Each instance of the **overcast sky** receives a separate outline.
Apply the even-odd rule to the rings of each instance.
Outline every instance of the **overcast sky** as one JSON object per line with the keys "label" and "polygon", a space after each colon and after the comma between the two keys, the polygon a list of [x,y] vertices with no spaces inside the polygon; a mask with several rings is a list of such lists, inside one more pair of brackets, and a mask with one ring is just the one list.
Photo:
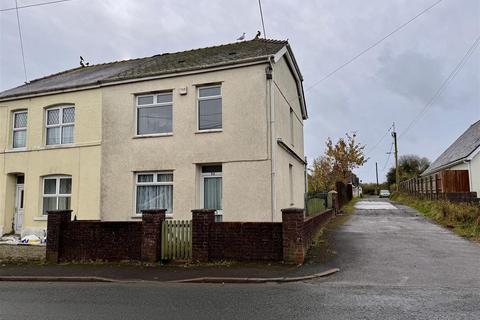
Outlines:
{"label": "overcast sky", "polygon": [[[480,0],[444,0],[440,4],[334,75],[306,92],[307,105],[310,118],[305,122],[305,152],[310,160],[323,153],[326,137],[336,139],[348,132],[356,132],[360,142],[367,145],[368,163],[356,171],[362,181],[375,181],[375,162],[378,162],[380,180],[384,180],[385,173],[393,163],[393,156],[387,161],[392,139],[388,134],[377,147],[371,151],[395,120],[399,135],[424,107],[480,34]],[[218,0],[201,1],[163,0],[73,0],[68,2],[22,9],[19,11],[24,43],[28,80],[78,66],[80,54],[93,64],[232,42],[244,32],[252,39],[261,26],[257,0],[232,1]],[[289,40],[304,77],[304,87],[308,88],[324,76],[438,0],[321,0],[315,1],[281,0],[262,0],[267,38]],[[477,48],[463,69],[415,126],[399,138],[399,154],[417,154],[433,160],[469,126],[480,118],[480,48]],[[15,10],[0,12],[0,91],[23,84],[24,77]],[[0,0],[0,9],[14,7],[15,0]],[[48,0],[18,0],[19,7]]]}

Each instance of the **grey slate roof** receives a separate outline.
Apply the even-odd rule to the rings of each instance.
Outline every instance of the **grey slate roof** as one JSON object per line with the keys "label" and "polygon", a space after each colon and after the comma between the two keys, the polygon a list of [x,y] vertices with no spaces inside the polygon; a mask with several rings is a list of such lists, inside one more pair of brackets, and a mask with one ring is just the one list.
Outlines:
{"label": "grey slate roof", "polygon": [[437,171],[441,168],[449,165],[461,160],[468,158],[480,145],[480,120],[473,124],[451,145],[432,163],[422,175],[427,175],[433,173]]}
{"label": "grey slate roof", "polygon": [[195,70],[258,60],[270,55],[275,54],[288,44],[287,41],[263,39],[252,40],[174,53],[166,53],[144,58],[120,61],[75,68],[34,80],[26,84],[0,93],[0,100],[3,99],[60,90],[70,89],[102,84],[117,81],[135,79]]}

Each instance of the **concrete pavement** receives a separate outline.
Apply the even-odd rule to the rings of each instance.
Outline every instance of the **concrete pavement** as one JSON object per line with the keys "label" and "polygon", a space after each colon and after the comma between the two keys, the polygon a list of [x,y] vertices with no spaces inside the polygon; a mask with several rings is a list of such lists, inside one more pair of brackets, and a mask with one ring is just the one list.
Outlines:
{"label": "concrete pavement", "polygon": [[[327,251],[312,260],[326,267],[333,265],[341,267],[341,272],[323,280],[315,280],[297,283],[252,285],[176,284],[48,283],[0,283],[0,319],[230,319],[426,319],[480,319],[480,246],[458,237],[449,231],[424,219],[411,209],[394,204],[397,209],[368,209],[368,202],[367,207],[356,212],[346,224],[329,232]],[[376,207],[382,204],[376,203],[371,206]]]}

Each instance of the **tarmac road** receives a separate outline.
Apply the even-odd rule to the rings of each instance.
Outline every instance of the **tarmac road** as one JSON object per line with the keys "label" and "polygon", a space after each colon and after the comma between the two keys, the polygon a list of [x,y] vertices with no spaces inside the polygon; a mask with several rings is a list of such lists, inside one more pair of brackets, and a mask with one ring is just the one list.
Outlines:
{"label": "tarmac road", "polygon": [[390,208],[388,200],[374,199],[375,203],[364,203],[348,222],[330,233],[330,239],[332,255],[325,264],[340,267],[340,272],[326,279],[289,284],[233,285],[150,283],[33,283],[10,282],[0,283],[0,319],[219,319],[448,319],[480,319],[480,245],[461,238],[441,227],[426,220],[410,208],[396,205]]}

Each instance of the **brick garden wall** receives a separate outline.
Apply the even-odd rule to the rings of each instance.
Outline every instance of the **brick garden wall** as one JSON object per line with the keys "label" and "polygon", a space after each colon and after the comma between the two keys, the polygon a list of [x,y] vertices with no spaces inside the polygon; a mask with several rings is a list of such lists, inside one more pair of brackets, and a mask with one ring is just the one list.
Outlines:
{"label": "brick garden wall", "polygon": [[[298,208],[282,209],[282,222],[275,223],[263,222],[215,222],[215,210],[192,210],[192,257],[194,261],[207,262],[213,260],[265,260],[299,264],[303,263],[307,252],[316,236],[333,214],[333,209],[305,218],[304,209]],[[142,221],[114,222],[92,221],[71,221],[71,210],[55,211],[49,212],[48,219],[46,258],[48,262],[105,260],[109,261],[134,260],[153,262],[160,260],[162,224],[165,219],[165,209],[160,210],[146,210],[142,212]]]}
{"label": "brick garden wall", "polygon": [[112,222],[90,221],[73,221],[68,223],[62,228],[61,239],[61,244],[59,252],[59,261],[77,261],[100,260],[116,261],[127,260],[141,260],[142,230],[142,222]]}
{"label": "brick garden wall", "polygon": [[282,223],[273,223],[227,222],[217,223],[213,222],[209,228],[209,259],[216,260],[222,259],[237,260],[272,260],[277,261],[282,260],[283,256],[282,235]]}
{"label": "brick garden wall", "polygon": [[48,213],[47,238],[46,259],[50,262],[73,261],[87,261],[104,260],[108,261],[139,260],[151,262],[158,261],[160,256],[161,240],[161,226],[165,218],[165,209],[160,210],[146,210],[142,212],[142,221],[105,222],[101,221],[71,221],[71,210],[52,211]]}

